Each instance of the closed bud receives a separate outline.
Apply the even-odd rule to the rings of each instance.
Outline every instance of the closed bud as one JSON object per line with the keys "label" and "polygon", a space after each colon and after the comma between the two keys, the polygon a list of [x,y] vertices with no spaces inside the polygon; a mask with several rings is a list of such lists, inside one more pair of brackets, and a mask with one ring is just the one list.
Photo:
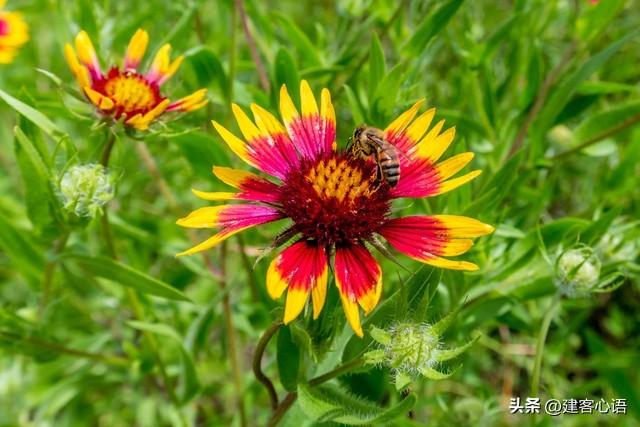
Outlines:
{"label": "closed bud", "polygon": [[372,337],[378,344],[378,348],[364,354],[364,359],[367,364],[383,365],[391,368],[394,374],[396,388],[401,389],[405,387],[419,375],[435,380],[447,378],[452,373],[444,373],[435,368],[441,363],[459,355],[474,343],[475,339],[460,347],[451,349],[445,348],[441,342],[441,335],[451,323],[456,312],[453,312],[434,325],[405,321],[396,323],[385,329],[374,328],[370,331]]}
{"label": "closed bud", "polygon": [[88,164],[84,165],[76,165],[69,168],[64,174],[60,182],[60,197],[62,201],[64,209],[69,213],[81,218],[94,218],[104,205],[114,197],[114,177],[105,167],[99,164]]}
{"label": "closed bud", "polygon": [[573,298],[586,296],[595,290],[599,282],[600,272],[600,261],[591,247],[580,245],[563,252],[556,261],[556,285],[562,294]]}

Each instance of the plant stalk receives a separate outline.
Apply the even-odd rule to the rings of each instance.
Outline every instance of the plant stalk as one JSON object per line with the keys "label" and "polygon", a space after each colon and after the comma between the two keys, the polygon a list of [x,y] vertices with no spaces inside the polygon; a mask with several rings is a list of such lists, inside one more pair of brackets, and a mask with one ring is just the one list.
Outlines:
{"label": "plant stalk", "polygon": [[70,233],[65,231],[63,235],[55,242],[52,249],[51,258],[47,263],[44,269],[42,291],[42,298],[40,306],[40,313],[42,313],[47,306],[49,302],[53,280],[55,275],[55,271],[58,263],[58,255],[63,252],[68,240]]}
{"label": "plant stalk", "polygon": [[[169,377],[164,363],[160,355],[158,345],[156,340],[152,333],[148,331],[143,331],[143,335],[151,352],[162,377],[166,390],[171,401],[177,408],[179,405],[179,401]],[[103,208],[102,223],[103,233],[109,255],[113,260],[118,260],[118,258],[114,243],[108,216],[108,203]],[[144,312],[137,295],[133,289],[126,287],[125,293],[129,303],[137,320],[144,321]],[[109,130],[110,134],[101,158],[101,164],[107,169],[116,138],[115,134]]]}
{"label": "plant stalk", "polygon": [[255,376],[265,387],[269,395],[272,410],[276,410],[278,406],[278,397],[274,386],[272,382],[263,372],[261,366],[261,362],[266,348],[270,340],[278,331],[282,323],[280,320],[276,320],[268,329],[267,328],[261,337],[256,347],[253,360],[253,371]]}
{"label": "plant stalk", "polygon": [[538,337],[535,356],[530,388],[531,390],[531,396],[538,396],[542,361],[543,357],[544,349],[550,325],[555,315],[560,302],[560,295],[556,294],[553,298],[542,320],[540,331]]}

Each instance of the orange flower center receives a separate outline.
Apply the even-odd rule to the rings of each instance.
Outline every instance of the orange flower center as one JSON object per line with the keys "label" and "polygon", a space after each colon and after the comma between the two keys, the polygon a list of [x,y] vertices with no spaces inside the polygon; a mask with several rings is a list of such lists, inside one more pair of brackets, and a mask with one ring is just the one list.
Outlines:
{"label": "orange flower center", "polygon": [[119,75],[114,78],[107,81],[104,86],[105,94],[114,101],[116,107],[120,107],[125,113],[137,110],[148,110],[152,108],[157,104],[155,93],[148,83],[140,76],[134,73],[125,73]]}
{"label": "orange flower center", "polygon": [[318,195],[323,199],[336,198],[339,202],[343,202],[346,198],[351,205],[357,197],[362,196],[367,197],[371,195],[373,182],[376,175],[371,175],[368,179],[364,179],[361,169],[355,167],[349,164],[346,159],[337,159],[334,157],[327,160],[321,160],[307,173],[307,178]]}
{"label": "orange flower center", "polygon": [[145,114],[154,108],[164,99],[160,94],[158,85],[154,83],[150,83],[143,75],[130,71],[122,71],[115,67],[112,67],[105,77],[94,82],[92,88],[112,100],[114,104],[113,110],[109,110],[108,113],[114,115],[116,119],[123,115],[129,118],[139,114]]}

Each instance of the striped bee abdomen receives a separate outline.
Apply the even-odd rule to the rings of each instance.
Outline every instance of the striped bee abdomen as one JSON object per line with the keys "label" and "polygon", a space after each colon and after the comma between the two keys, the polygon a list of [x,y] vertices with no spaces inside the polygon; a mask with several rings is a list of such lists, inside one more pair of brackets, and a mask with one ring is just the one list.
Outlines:
{"label": "striped bee abdomen", "polygon": [[378,162],[381,174],[390,187],[395,187],[400,179],[400,166],[397,154],[393,146],[385,142],[380,149],[378,155]]}

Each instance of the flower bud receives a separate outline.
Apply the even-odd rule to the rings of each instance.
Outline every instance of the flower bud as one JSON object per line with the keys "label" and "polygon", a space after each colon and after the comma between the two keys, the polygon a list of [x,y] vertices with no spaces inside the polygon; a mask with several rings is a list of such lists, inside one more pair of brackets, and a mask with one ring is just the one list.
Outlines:
{"label": "flower bud", "polygon": [[562,294],[571,297],[583,297],[589,294],[596,288],[599,281],[600,271],[600,261],[591,247],[580,245],[566,251],[559,256],[556,262],[556,285]]}
{"label": "flower bud", "polygon": [[76,165],[69,168],[64,174],[60,182],[60,196],[65,210],[79,217],[83,217],[94,218],[104,205],[114,197],[114,176],[103,166],[99,164],[87,164],[85,165]]}
{"label": "flower bud", "polygon": [[456,312],[452,312],[434,325],[406,321],[398,322],[385,329],[373,328],[370,332],[374,341],[378,343],[378,348],[364,354],[364,359],[367,364],[384,365],[390,367],[394,373],[397,390],[407,386],[413,379],[419,375],[436,380],[443,379],[451,375],[451,373],[443,373],[435,368],[438,364],[458,356],[473,344],[477,338],[460,347],[451,349],[444,348],[441,342],[441,335],[451,323]]}

